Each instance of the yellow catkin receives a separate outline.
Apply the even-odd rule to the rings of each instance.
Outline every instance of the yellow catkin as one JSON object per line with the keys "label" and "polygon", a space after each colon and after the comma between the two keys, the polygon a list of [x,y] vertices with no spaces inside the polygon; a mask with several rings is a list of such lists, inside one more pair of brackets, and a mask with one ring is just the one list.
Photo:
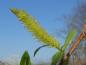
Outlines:
{"label": "yellow catkin", "polygon": [[10,12],[13,12],[19,19],[20,20],[22,21],[25,26],[25,28],[26,26],[28,30],[33,33],[34,36],[40,41],[46,43],[44,44],[49,44],[51,46],[55,48],[61,49],[59,41],[54,38],[45,31],[33,17],[25,12],[25,11],[14,8],[10,10],[12,11]]}

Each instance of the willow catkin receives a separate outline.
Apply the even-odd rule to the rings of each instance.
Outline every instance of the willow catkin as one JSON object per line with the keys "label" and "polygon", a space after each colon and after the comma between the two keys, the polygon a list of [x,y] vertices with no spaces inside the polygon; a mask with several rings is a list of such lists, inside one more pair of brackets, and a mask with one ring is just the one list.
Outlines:
{"label": "willow catkin", "polygon": [[10,12],[12,12],[18,17],[20,21],[22,21],[25,26],[25,28],[26,26],[28,30],[33,33],[34,36],[38,39],[40,40],[38,41],[41,41],[45,43],[45,44],[49,44],[51,46],[55,48],[61,49],[59,41],[54,38],[45,31],[39,24],[31,15],[26,13],[25,11],[14,8],[10,10],[12,11]]}

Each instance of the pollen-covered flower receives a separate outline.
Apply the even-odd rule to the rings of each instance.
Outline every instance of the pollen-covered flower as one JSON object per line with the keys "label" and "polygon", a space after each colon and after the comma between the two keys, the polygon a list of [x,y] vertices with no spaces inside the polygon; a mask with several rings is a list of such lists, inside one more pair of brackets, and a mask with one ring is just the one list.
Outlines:
{"label": "pollen-covered flower", "polygon": [[22,21],[25,26],[26,26],[29,31],[33,33],[34,36],[38,39],[40,40],[38,41],[41,41],[45,43],[45,44],[49,44],[51,46],[55,48],[61,49],[59,41],[57,40],[46,32],[46,30],[45,30],[41,27],[37,21],[38,20],[36,20],[30,15],[25,12],[26,11],[15,9],[16,8],[10,10],[20,19],[18,20],[21,20]]}

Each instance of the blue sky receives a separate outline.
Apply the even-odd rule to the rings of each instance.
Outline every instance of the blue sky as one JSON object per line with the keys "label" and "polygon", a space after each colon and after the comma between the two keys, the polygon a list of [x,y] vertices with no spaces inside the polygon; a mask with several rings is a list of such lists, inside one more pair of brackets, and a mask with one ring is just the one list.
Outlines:
{"label": "blue sky", "polygon": [[62,44],[64,42],[64,38],[63,40],[59,35],[58,37],[58,32],[56,31],[59,31],[61,29],[65,29],[66,27],[65,22],[57,19],[62,17],[60,16],[66,15],[64,14],[69,14],[75,6],[77,2],[77,0],[0,0],[0,58],[7,57],[11,55],[15,55],[13,54],[19,55],[19,59],[20,58],[22,54],[25,51],[23,50],[28,50],[28,52],[29,52],[32,59],[34,60],[34,59],[39,61],[41,58],[41,62],[42,61],[46,60],[45,61],[50,59],[56,50],[56,49],[49,48],[45,48],[41,49],[41,52],[40,50],[35,58],[33,58],[33,56],[34,50],[41,45],[43,44],[41,43],[32,37],[32,34],[29,32],[27,30],[24,26],[24,25],[20,23],[20,22],[16,17],[15,15],[11,13],[9,9],[11,8],[15,8],[22,9],[29,13],[37,19],[44,29],[45,28],[48,32],[48,33],[54,36],[59,39]]}

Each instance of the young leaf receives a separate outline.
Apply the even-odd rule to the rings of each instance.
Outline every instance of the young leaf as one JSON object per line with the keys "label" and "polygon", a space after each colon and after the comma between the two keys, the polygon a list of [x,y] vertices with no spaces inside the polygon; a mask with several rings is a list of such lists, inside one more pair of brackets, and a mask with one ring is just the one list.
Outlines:
{"label": "young leaf", "polygon": [[62,48],[64,50],[67,48],[70,43],[72,43],[73,40],[76,35],[76,30],[74,29],[72,29],[68,34],[64,44]]}
{"label": "young leaf", "polygon": [[35,50],[34,55],[35,56],[40,49],[44,47],[48,46],[50,45],[44,45],[39,47]]}
{"label": "young leaf", "polygon": [[29,56],[28,51],[25,51],[21,59],[20,64],[21,65],[31,65],[30,57]]}
{"label": "young leaf", "polygon": [[51,65],[57,65],[57,63],[59,63],[62,58],[64,54],[64,52],[59,51],[57,52],[53,55]]}
{"label": "young leaf", "polygon": [[34,36],[38,39],[46,44],[47,44],[55,48],[61,49],[61,47],[59,41],[54,38],[50,35],[41,27],[37,21],[37,20],[34,19],[31,15],[26,13],[25,11],[14,8],[10,10],[12,11],[11,12],[15,14],[19,19],[20,20],[22,21],[25,26],[25,28],[26,26],[28,30],[33,33]]}

